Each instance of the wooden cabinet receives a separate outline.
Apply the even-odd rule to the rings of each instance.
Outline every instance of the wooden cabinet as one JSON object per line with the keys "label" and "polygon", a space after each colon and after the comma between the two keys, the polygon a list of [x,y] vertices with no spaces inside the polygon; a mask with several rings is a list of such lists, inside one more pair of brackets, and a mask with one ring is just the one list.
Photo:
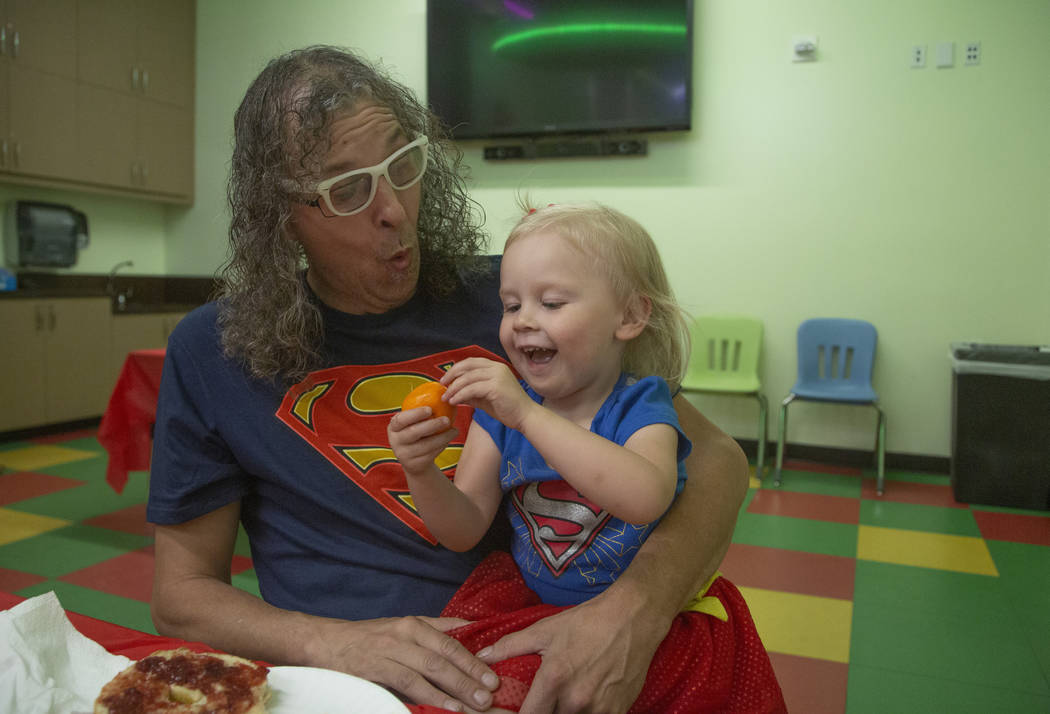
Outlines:
{"label": "wooden cabinet", "polygon": [[77,100],[80,117],[78,125],[79,171],[83,181],[117,188],[165,195],[190,200],[193,192],[193,111],[195,3],[191,0],[79,0],[77,20],[79,82]]}
{"label": "wooden cabinet", "polygon": [[80,161],[78,169],[81,180],[117,188],[162,194],[189,199],[193,191],[193,119],[189,110],[143,100],[109,89],[80,83],[77,89],[79,119],[76,130]]}
{"label": "wooden cabinet", "polygon": [[77,18],[79,77],[83,82],[186,108],[193,104],[195,7],[193,0],[80,0]]}
{"label": "wooden cabinet", "polygon": [[0,173],[22,176],[70,178],[74,174],[75,138],[76,40],[75,27],[68,21],[76,13],[76,0],[51,0],[45,3],[28,0],[0,0]]}
{"label": "wooden cabinet", "polygon": [[190,202],[193,195],[195,0],[0,0],[0,181],[138,195],[174,202]]}
{"label": "wooden cabinet", "polygon": [[109,298],[8,299],[0,301],[0,324],[4,325],[5,334],[0,353],[0,405],[0,431],[12,430],[95,417],[103,413],[113,386],[110,376],[111,310]]}
{"label": "wooden cabinet", "polygon": [[158,349],[165,348],[170,334],[186,313],[166,313],[164,314],[154,314],[114,315],[112,327],[111,370],[111,382],[115,384],[129,352],[142,349]]}

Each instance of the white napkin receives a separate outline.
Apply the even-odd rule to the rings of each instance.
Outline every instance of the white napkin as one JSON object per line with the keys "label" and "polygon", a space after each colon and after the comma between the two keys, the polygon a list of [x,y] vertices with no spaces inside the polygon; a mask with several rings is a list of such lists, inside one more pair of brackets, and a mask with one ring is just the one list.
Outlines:
{"label": "white napkin", "polygon": [[25,601],[0,613],[0,714],[73,714],[92,711],[94,701],[103,685],[132,662],[128,658],[108,653],[102,646],[86,637],[73,627],[54,592],[48,592]]}

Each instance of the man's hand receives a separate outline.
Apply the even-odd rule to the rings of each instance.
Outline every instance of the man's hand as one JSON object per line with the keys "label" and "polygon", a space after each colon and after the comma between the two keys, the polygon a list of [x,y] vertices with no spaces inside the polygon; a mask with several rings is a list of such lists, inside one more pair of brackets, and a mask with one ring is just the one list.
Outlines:
{"label": "man's hand", "polygon": [[459,643],[443,633],[467,622],[455,618],[405,617],[359,621],[325,620],[309,645],[308,658],[312,665],[343,671],[386,686],[410,701],[458,711],[474,712],[488,708],[492,701],[491,693],[499,684],[498,677]]}
{"label": "man's hand", "polygon": [[[491,691],[498,686],[498,677],[485,665],[445,632],[466,622],[453,618],[408,617],[353,621],[315,616],[278,608],[229,584],[229,569],[240,513],[240,502],[235,502],[178,526],[155,526],[155,575],[152,611],[158,632],[166,636],[207,643],[218,649],[274,664],[323,667],[338,670],[381,683],[414,702],[463,711],[482,711],[491,704]],[[406,594],[406,610],[411,608],[410,594]]]}
{"label": "man's hand", "polygon": [[616,591],[608,590],[601,595],[540,621],[521,631],[507,635],[478,654],[482,660],[492,663],[523,654],[536,653],[542,655],[542,662],[519,714],[621,713],[628,711],[642,689],[652,657],[669,629],[670,621],[643,609],[628,608],[626,600],[617,598]]}

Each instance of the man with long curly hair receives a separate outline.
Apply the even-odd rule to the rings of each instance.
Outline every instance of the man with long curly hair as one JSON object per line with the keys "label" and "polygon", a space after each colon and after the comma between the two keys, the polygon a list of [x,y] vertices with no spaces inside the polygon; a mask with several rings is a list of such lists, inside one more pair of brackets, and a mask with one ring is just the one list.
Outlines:
{"label": "man with long curly hair", "polygon": [[[714,572],[728,545],[746,485],[746,461],[738,446],[679,397],[675,404],[692,443],[688,487],[630,565],[604,594],[501,640],[478,658],[443,633],[464,621],[436,616],[481,558],[508,542],[496,531],[471,552],[455,553],[439,547],[415,511],[402,473],[386,442],[386,424],[411,386],[439,378],[450,363],[473,356],[504,357],[499,343],[498,259],[485,257],[480,213],[466,194],[460,154],[437,119],[405,88],[350,51],[320,45],[288,53],[270,62],[249,88],[235,116],[235,142],[228,196],[231,209],[230,250],[217,299],[183,319],[169,341],[156,423],[148,518],[156,524],[153,617],[158,631],[271,663],[316,666],[345,671],[385,685],[409,701],[464,711],[487,710],[499,681],[486,663],[536,651],[544,658],[521,712],[626,711],[641,689],[650,660],[678,611]],[[247,533],[262,600],[231,585],[231,563],[240,524]],[[451,472],[458,450],[450,446],[438,465]],[[470,413],[461,413],[455,423],[464,434]]]}

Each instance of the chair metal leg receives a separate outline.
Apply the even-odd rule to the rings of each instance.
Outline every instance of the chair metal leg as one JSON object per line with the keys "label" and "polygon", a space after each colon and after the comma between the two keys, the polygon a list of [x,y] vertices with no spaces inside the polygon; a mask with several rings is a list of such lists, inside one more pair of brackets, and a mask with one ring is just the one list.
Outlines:
{"label": "chair metal leg", "polygon": [[795,398],[795,394],[789,394],[782,402],[779,415],[778,440],[775,470],[774,473],[774,486],[780,487],[782,479],[782,469],[786,440],[787,412],[788,406]]}
{"label": "chair metal leg", "polygon": [[876,440],[877,480],[877,495],[880,496],[884,495],[885,483],[885,454],[886,420],[884,412],[877,404],[873,404],[878,413],[878,418]]}
{"label": "chair metal leg", "polygon": [[756,392],[755,395],[759,403],[759,420],[757,453],[755,473],[756,477],[759,481],[763,481],[765,470],[765,456],[767,441],[767,419],[768,403],[766,398],[761,392]]}

